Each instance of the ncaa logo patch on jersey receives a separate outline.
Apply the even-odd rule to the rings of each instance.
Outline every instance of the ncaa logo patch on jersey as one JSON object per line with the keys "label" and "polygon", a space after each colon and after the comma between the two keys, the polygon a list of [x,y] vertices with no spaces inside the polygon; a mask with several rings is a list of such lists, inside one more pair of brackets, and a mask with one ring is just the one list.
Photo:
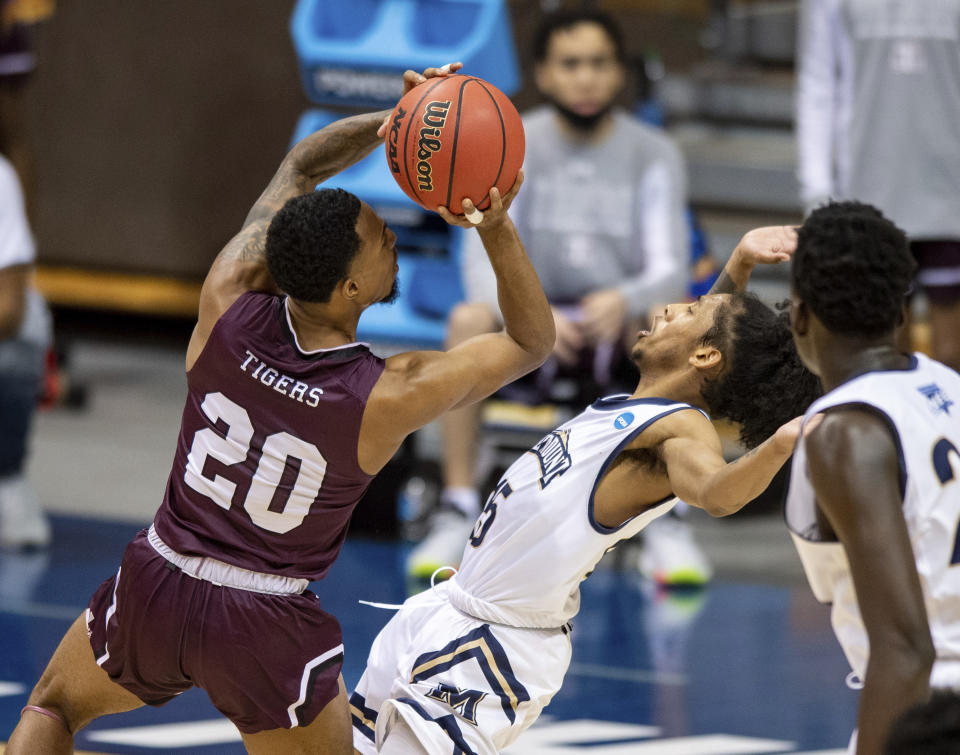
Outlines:
{"label": "ncaa logo patch on jersey", "polygon": [[572,466],[572,460],[568,448],[570,430],[552,431],[532,447],[531,451],[537,456],[541,472],[539,483],[541,489],[545,488],[552,480],[561,475]]}
{"label": "ncaa logo patch on jersey", "polygon": [[630,412],[624,412],[616,417],[614,424],[617,429],[625,429],[631,425],[636,417]]}

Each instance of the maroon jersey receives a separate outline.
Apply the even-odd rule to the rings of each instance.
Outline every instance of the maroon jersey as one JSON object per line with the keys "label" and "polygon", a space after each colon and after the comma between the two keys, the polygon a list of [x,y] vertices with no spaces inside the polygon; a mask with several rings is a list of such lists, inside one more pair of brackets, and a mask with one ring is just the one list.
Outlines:
{"label": "maroon jersey", "polygon": [[383,370],[383,361],[360,344],[313,352],[300,351],[290,328],[283,297],[247,292],[219,318],[199,358],[188,373],[188,393],[174,462],[163,502],[155,518],[155,529],[165,543],[182,554],[211,557],[250,570],[313,580],[322,578],[340,551],[353,508],[373,478],[361,470],[357,456],[359,430],[369,393]]}

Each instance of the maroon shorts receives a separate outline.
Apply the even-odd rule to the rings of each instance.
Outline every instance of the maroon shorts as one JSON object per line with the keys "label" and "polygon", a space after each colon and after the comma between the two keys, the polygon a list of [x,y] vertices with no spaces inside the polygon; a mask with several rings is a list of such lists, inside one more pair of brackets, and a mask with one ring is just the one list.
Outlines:
{"label": "maroon shorts", "polygon": [[273,595],[220,586],[185,574],[155,551],[142,531],[127,547],[118,573],[100,586],[88,605],[87,629],[97,662],[112,679],[149,705],[162,705],[194,685],[205,690],[216,708],[245,733],[309,724],[339,692],[338,680],[343,658],[341,627],[335,618],[321,609],[318,597],[309,590],[297,595]]}
{"label": "maroon shorts", "polygon": [[930,301],[934,303],[948,305],[960,301],[960,240],[920,240],[911,243],[911,249],[918,263],[917,279]]}

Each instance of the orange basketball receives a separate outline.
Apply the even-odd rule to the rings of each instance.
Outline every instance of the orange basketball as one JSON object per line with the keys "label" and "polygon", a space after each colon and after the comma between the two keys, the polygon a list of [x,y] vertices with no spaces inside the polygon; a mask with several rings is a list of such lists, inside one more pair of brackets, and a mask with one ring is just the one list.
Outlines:
{"label": "orange basketball", "polygon": [[522,165],[525,146],[523,126],[519,114],[509,99],[493,85],[476,77],[457,74],[427,80],[404,95],[392,113],[385,144],[387,160],[392,175],[407,195],[429,211],[445,205],[455,214],[462,214],[461,200],[469,197],[480,210],[489,206],[488,193],[495,185],[503,196],[510,190]]}

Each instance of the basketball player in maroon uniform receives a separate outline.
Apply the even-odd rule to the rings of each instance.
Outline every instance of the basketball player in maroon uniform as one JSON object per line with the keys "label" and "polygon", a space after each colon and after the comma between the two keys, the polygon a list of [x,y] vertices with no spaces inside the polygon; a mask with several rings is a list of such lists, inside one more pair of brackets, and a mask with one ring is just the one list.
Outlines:
{"label": "basketball player in maroon uniform", "polygon": [[[309,581],[323,578],[342,546],[351,512],[372,479],[409,434],[451,408],[479,400],[539,365],[549,355],[555,335],[551,311],[506,211],[521,181],[504,198],[491,188],[491,208],[481,215],[467,199],[461,209],[474,220],[498,279],[506,330],[469,341],[447,352],[409,352],[382,360],[354,341],[358,319],[367,306],[391,298],[397,271],[395,236],[371,208],[343,190],[314,190],[316,185],[364,157],[382,141],[386,112],[345,118],[295,145],[235,236],[215,260],[202,288],[198,321],[187,350],[188,395],[167,492],[152,525],[129,544],[117,573],[103,584],[61,642],[32,694],[6,750],[7,754],[73,752],[72,734],[98,716],[164,703],[194,685],[203,688],[219,710],[237,725],[249,753],[351,753],[351,721],[340,671],[343,649],[339,624],[306,588]],[[404,75],[405,89],[459,65]],[[439,209],[445,221],[472,228],[470,220]]]}

